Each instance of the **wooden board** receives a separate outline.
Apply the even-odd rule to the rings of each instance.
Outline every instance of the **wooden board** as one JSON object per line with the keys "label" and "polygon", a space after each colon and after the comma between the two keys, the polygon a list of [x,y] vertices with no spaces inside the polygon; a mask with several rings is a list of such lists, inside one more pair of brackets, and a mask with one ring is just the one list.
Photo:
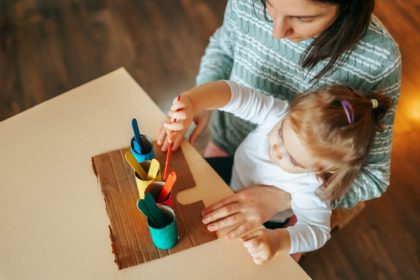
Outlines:
{"label": "wooden board", "polygon": [[[195,186],[195,182],[181,149],[172,153],[170,169],[177,173],[177,180],[172,191],[174,196],[174,209],[177,221],[178,231],[180,238],[175,247],[169,250],[159,250],[154,246],[147,226],[146,219],[138,210],[136,205],[139,198],[133,171],[125,160],[124,153],[130,149],[126,148],[95,156],[92,158],[94,170],[99,181],[104,198],[107,212],[110,220],[110,237],[115,260],[119,269],[125,268],[146,262],[172,254],[217,239],[216,235],[208,231],[202,223],[200,213],[205,205],[200,201],[185,206],[177,202],[176,197],[179,192]],[[155,144],[155,157],[160,163],[163,172],[165,156]]]}

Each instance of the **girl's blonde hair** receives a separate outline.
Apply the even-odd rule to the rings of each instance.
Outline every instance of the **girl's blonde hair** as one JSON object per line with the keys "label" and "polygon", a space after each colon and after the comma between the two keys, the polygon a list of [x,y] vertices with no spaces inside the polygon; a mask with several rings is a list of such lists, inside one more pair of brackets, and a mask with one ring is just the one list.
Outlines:
{"label": "girl's blonde hair", "polygon": [[[345,194],[367,160],[376,132],[382,129],[380,121],[390,108],[393,100],[381,93],[368,94],[364,95],[344,86],[333,86],[323,90],[306,94],[298,97],[291,102],[289,111],[287,116],[291,122],[292,128],[302,141],[309,149],[315,159],[315,171],[324,182],[321,189],[321,196],[328,199],[337,199]],[[346,114],[350,113],[354,115],[353,121]],[[351,106],[345,108],[342,101]]]}

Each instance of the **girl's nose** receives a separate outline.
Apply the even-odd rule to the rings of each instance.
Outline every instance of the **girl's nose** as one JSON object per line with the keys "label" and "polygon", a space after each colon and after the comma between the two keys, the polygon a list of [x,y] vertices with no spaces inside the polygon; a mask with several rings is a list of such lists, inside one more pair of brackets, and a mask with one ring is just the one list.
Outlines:
{"label": "girl's nose", "polygon": [[284,38],[291,33],[291,27],[287,21],[288,20],[284,17],[278,17],[274,22],[273,30],[272,33],[272,37],[278,39]]}

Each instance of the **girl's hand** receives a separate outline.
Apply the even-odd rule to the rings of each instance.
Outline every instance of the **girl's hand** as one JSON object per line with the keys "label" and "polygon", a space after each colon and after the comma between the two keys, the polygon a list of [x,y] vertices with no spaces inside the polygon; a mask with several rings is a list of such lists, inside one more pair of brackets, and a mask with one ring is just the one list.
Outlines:
{"label": "girl's hand", "polygon": [[207,225],[208,231],[217,231],[235,225],[226,235],[227,238],[232,239],[238,237],[255,228],[267,221],[279,212],[290,209],[291,205],[291,198],[290,194],[278,188],[269,186],[258,185],[247,188],[245,188],[234,194],[202,210],[202,222]]}
{"label": "girl's hand", "polygon": [[[169,143],[173,143],[172,150],[174,151],[179,148],[184,138],[186,132],[192,122],[194,113],[192,104],[187,96],[183,95],[180,101],[175,97],[173,104],[170,109],[167,120],[162,124],[159,132],[159,136],[157,142],[158,145],[162,146],[161,150],[166,151],[168,147]],[[176,122],[171,121],[176,118]]]}
{"label": "girl's hand", "polygon": [[190,136],[189,141],[193,146],[199,137],[204,129],[206,128],[209,122],[211,115],[211,111],[206,110],[199,113],[194,116],[193,120],[196,125]]}
{"label": "girl's hand", "polygon": [[286,229],[281,229],[273,230],[265,229],[260,229],[240,238],[241,242],[253,259],[256,264],[259,265],[271,259],[275,255],[277,251],[282,250],[290,250],[290,237]]}

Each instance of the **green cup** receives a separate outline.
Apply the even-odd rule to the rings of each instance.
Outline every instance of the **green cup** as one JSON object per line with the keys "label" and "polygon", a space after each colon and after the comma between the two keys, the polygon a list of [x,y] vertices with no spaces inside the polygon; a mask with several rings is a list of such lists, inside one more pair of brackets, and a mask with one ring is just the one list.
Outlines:
{"label": "green cup", "polygon": [[153,242],[157,248],[164,250],[173,248],[175,246],[178,239],[178,235],[176,222],[174,210],[169,207],[165,205],[159,205],[158,207],[160,208],[168,223],[162,228],[158,228],[147,218],[148,227],[150,231],[152,238]]}

